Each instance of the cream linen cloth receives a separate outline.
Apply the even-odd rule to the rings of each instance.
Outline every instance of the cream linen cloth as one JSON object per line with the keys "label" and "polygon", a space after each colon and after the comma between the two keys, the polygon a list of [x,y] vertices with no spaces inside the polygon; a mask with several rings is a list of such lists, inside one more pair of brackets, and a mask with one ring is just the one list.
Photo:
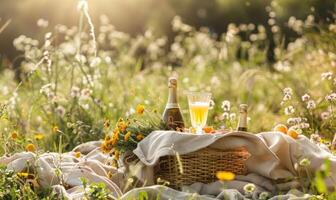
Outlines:
{"label": "cream linen cloth", "polygon": [[[225,150],[240,147],[244,147],[250,152],[251,156],[246,163],[249,173],[255,175],[254,179],[246,180],[248,182],[254,182],[263,177],[264,181],[258,183],[269,191],[280,190],[288,190],[292,187],[300,185],[295,182],[280,184],[274,187],[274,181],[281,179],[290,179],[298,175],[293,166],[305,158],[310,159],[311,163],[307,170],[313,173],[321,167],[325,159],[331,160],[331,176],[326,179],[327,186],[330,190],[334,190],[336,185],[336,157],[329,152],[326,148],[322,148],[313,143],[304,136],[300,135],[298,139],[294,139],[287,135],[277,132],[266,132],[258,134],[253,134],[242,132],[232,132],[224,134],[211,134],[197,135],[185,133],[182,134],[174,131],[155,131],[138,144],[138,146],[133,152],[140,158],[143,168],[137,176],[142,180],[154,184],[153,167],[158,161],[160,157],[167,155],[175,155],[175,152],[179,152],[179,154],[186,154],[207,147],[211,147]],[[197,192],[202,191],[205,195],[208,191],[203,188],[198,188]]]}
{"label": "cream linen cloth", "polygon": [[[39,184],[43,187],[51,187],[61,196],[75,200],[83,198],[84,192],[80,177],[84,177],[90,182],[103,182],[116,199],[126,200],[138,196],[140,191],[147,191],[151,200],[159,195],[161,200],[170,199],[189,199],[193,197],[197,199],[246,199],[243,195],[243,188],[245,184],[253,182],[256,186],[256,190],[250,198],[256,200],[261,192],[266,191],[273,195],[279,192],[284,195],[273,197],[272,199],[306,199],[310,197],[290,188],[296,188],[301,185],[295,181],[285,183],[275,184],[274,180],[287,178],[291,178],[296,175],[294,164],[305,158],[310,159],[312,164],[309,169],[311,173],[320,168],[325,158],[329,158],[331,162],[332,175],[327,179],[328,187],[332,190],[336,183],[336,159],[332,154],[309,141],[306,137],[302,136],[295,140],[284,134],[271,132],[267,133],[254,134],[235,132],[223,134],[204,135],[198,136],[191,134],[168,131],[155,131],[143,140],[133,152],[141,159],[136,165],[124,166],[118,169],[114,168],[109,165],[111,158],[100,151],[100,141],[86,143],[78,146],[71,152],[61,154],[55,153],[46,153],[39,155],[28,152],[17,153],[11,156],[4,156],[0,158],[0,163],[17,172],[25,171],[28,163],[36,169]],[[223,149],[228,149],[245,146],[252,155],[247,162],[249,172],[248,176],[237,176],[236,180],[224,183],[227,190],[223,190],[223,182],[216,182],[208,184],[196,183],[190,186],[185,186],[181,192],[162,186],[155,185],[146,187],[132,189],[125,194],[121,193],[127,180],[126,169],[140,169],[135,176],[149,185],[153,184],[153,167],[158,161],[161,156],[172,155],[177,151],[182,155],[208,146]],[[82,153],[80,158],[75,157],[76,150]],[[113,173],[112,179],[107,178],[109,172]],[[57,175],[58,168],[62,174]]]}
{"label": "cream linen cloth", "polygon": [[[92,142],[85,143],[76,147],[73,151],[61,154],[57,153],[46,153],[39,155],[29,152],[23,152],[17,153],[11,156],[4,156],[0,158],[0,164],[6,165],[8,169],[18,172],[27,171],[28,167],[36,169],[38,182],[42,187],[47,188],[52,187],[57,194],[68,199],[82,199],[84,196],[84,192],[82,182],[79,178],[83,177],[87,179],[89,183],[96,182],[103,182],[116,198],[122,196],[121,188],[125,182],[123,170],[111,167],[108,163],[111,159],[110,155],[104,154],[100,151],[101,140]],[[82,155],[78,158],[75,157],[75,152],[80,151]],[[109,171],[115,175],[110,180],[108,177]],[[61,173],[57,174],[59,170]]]}

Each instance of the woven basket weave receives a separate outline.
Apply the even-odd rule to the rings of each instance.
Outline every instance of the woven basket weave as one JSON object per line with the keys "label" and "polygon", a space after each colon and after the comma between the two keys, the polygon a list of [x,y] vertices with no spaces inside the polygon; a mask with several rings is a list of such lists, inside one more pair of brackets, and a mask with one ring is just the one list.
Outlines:
{"label": "woven basket weave", "polygon": [[[216,172],[221,171],[227,171],[232,172],[238,175],[243,175],[247,173],[247,169],[245,163],[250,155],[244,148],[240,148],[236,149],[223,151],[224,150],[209,148],[205,148],[194,152],[180,156],[180,164],[178,160],[176,156],[165,156],[159,159],[159,163],[155,166],[154,171],[156,181],[159,178],[166,181],[170,182],[170,187],[178,189],[183,185],[189,185],[196,182],[209,183],[213,182],[217,180],[216,176]],[[183,169],[183,173],[181,173],[180,165],[181,164]]]}

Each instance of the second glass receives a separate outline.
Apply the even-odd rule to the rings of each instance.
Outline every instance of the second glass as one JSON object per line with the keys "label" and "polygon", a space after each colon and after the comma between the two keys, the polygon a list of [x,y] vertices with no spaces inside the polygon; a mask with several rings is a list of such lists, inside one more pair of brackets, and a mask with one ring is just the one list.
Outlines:
{"label": "second glass", "polygon": [[194,129],[195,127],[197,135],[198,134],[202,134],[203,132],[203,128],[205,127],[207,120],[211,97],[211,93],[203,92],[189,92],[187,96],[188,96],[188,100],[190,113],[191,122]]}

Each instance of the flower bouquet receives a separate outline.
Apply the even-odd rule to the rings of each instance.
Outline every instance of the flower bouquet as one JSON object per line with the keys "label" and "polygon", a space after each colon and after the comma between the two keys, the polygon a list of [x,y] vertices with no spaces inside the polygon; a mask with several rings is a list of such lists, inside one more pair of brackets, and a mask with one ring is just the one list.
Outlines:
{"label": "flower bouquet", "polygon": [[136,108],[136,112],[127,119],[120,118],[113,128],[111,127],[109,121],[106,121],[104,125],[107,133],[103,142],[101,146],[101,150],[106,153],[113,153],[118,158],[119,153],[123,153],[132,151],[136,148],[138,143],[145,137],[155,130],[164,130],[168,129],[167,125],[163,122],[160,115],[156,110],[150,111],[145,109],[144,105],[138,105]]}

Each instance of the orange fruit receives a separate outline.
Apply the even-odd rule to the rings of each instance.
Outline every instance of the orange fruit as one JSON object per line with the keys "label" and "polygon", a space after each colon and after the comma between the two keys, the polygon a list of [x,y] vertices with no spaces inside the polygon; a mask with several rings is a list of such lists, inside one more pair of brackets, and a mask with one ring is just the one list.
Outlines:
{"label": "orange fruit", "polygon": [[208,127],[204,127],[203,130],[205,133],[214,133],[215,130],[214,129],[212,126],[206,126]]}
{"label": "orange fruit", "polygon": [[297,139],[299,135],[298,131],[297,131],[294,129],[291,128],[289,129],[287,134],[292,137],[292,138]]}
{"label": "orange fruit", "polygon": [[287,134],[288,130],[287,126],[283,124],[279,124],[274,127],[274,131],[283,132],[281,133]]}

